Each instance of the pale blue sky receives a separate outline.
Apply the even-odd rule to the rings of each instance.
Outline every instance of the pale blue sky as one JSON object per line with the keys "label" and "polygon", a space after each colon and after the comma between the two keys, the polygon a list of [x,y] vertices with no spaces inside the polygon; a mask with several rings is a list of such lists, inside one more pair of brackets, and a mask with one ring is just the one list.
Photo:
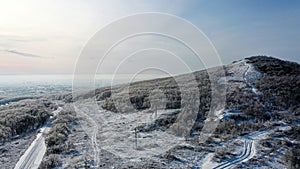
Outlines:
{"label": "pale blue sky", "polygon": [[13,0],[0,0],[0,74],[24,74],[47,73],[72,73],[78,56],[86,43],[91,37],[105,25],[112,21],[124,16],[142,12],[161,12],[176,15],[189,21],[195,25],[204,32],[213,43],[220,55],[221,59],[224,64],[252,55],[262,54],[269,55],[292,61],[300,62],[300,58],[298,52],[300,41],[300,1],[292,0],[283,1],[265,0],[217,0],[213,1],[205,0],[176,1],[172,0],[153,0],[149,1],[143,0],[130,0],[126,1],[120,0],[110,0],[104,1],[92,0],[88,1],[82,0],[46,0],[42,1],[36,0],[21,1]]}

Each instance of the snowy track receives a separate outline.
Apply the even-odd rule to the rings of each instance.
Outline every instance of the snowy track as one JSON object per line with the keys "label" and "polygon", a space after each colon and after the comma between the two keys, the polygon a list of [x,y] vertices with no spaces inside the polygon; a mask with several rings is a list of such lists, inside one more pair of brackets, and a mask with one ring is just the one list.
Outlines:
{"label": "snowy track", "polygon": [[[40,133],[38,133],[36,138],[31,144],[29,147],[21,157],[16,165],[14,169],[38,169],[39,166],[42,161],[43,157],[46,152],[45,136],[49,131],[51,127],[51,123],[49,120],[46,125],[40,129]],[[63,109],[60,107],[55,111],[52,113],[55,115],[61,111]]]}
{"label": "snowy track", "polygon": [[253,143],[254,141],[245,140],[244,145],[244,149],[241,155],[240,156],[229,161],[221,164],[213,168],[216,169],[222,169],[229,168],[243,161],[245,161],[251,159],[252,155],[252,154],[256,153],[253,151],[255,151]]}
{"label": "snowy track", "polygon": [[[244,141],[244,148],[241,154],[238,156],[229,160],[229,161],[222,163],[212,168],[216,169],[220,169],[231,168],[238,164],[238,163],[246,161],[250,159],[254,156],[256,152],[255,147],[255,142],[251,137],[251,135],[250,135],[246,138],[247,137],[243,137]],[[242,76],[243,81],[250,86],[251,90],[255,95],[256,99],[259,95],[259,93],[258,91],[253,84],[256,78],[257,79],[260,75],[260,73],[256,71],[255,70],[251,64],[249,64],[245,61],[244,60],[243,64],[246,68]],[[259,132],[259,134],[257,135],[263,134]]]}
{"label": "snowy track", "polygon": [[[80,109],[75,106],[75,110],[78,114],[76,115],[80,115],[79,114],[86,119],[87,119],[88,122],[92,124],[91,129],[92,130],[91,135],[91,141],[94,154],[94,158],[95,166],[93,167],[98,167],[98,162],[99,164],[98,158],[100,150],[99,151],[99,146],[97,140],[97,134],[99,129],[99,125],[98,125],[97,121],[94,120],[89,114],[89,113],[95,111],[93,112],[98,112],[98,111],[91,109],[86,109],[84,113],[84,111]],[[85,125],[86,128],[91,128],[87,126],[89,125]],[[102,123],[104,122],[102,121],[101,121]]]}
{"label": "snowy track", "polygon": [[43,138],[42,134],[39,134],[36,139],[30,146],[25,153],[20,159],[16,166],[15,165],[15,169],[33,169],[38,168],[41,161],[45,152],[46,152],[46,146],[44,142],[44,136]]}
{"label": "snowy track", "polygon": [[[241,155],[240,156],[230,160],[230,161],[223,163],[213,168],[216,169],[222,169],[229,168],[243,161],[246,161],[252,158],[255,153],[254,141],[252,140],[245,139],[244,145],[244,149]],[[254,71],[252,65],[248,64],[245,60],[244,65],[248,67],[247,68],[243,75],[243,78],[245,82],[246,83],[251,87],[251,91],[258,97],[258,92],[256,88],[254,87],[253,82],[254,80],[260,76],[260,75],[258,72]]]}

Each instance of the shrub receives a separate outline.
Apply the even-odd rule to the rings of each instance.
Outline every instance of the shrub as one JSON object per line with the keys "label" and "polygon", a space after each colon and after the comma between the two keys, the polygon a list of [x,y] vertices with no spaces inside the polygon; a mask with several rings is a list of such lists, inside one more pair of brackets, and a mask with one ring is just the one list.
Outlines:
{"label": "shrub", "polygon": [[296,169],[300,168],[300,147],[299,145],[295,147],[290,150],[286,151],[285,156],[284,154],[284,159],[287,163],[288,168],[291,169]]}
{"label": "shrub", "polygon": [[42,162],[39,167],[39,169],[50,169],[55,168],[61,165],[62,163],[59,159],[57,155],[49,155],[48,157],[44,158]]}

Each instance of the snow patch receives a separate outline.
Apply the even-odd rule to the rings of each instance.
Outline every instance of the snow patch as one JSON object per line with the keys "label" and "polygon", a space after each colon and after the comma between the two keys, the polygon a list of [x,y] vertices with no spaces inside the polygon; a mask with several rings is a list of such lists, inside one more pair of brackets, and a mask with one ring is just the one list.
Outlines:
{"label": "snow patch", "polygon": [[208,153],[204,159],[203,160],[203,164],[202,162],[201,168],[205,168],[203,169],[210,168],[215,168],[213,167],[217,166],[218,163],[212,161],[212,159],[214,155],[214,153],[209,153],[209,155]]}

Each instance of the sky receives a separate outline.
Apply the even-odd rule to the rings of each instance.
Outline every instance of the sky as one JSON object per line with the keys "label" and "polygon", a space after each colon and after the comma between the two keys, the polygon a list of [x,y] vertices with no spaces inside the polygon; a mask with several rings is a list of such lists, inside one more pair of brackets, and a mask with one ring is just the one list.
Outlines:
{"label": "sky", "polygon": [[[215,47],[220,57],[222,64],[227,64],[240,59],[254,55],[267,55],[300,63],[298,52],[300,41],[300,1],[292,0],[283,1],[265,0],[217,0],[213,1],[205,0],[153,0],[149,1],[143,0],[60,0],[28,0],[24,1],[12,0],[0,0],[0,74],[70,74],[74,72],[77,60],[88,42],[97,32],[110,23],[122,17],[139,13],[150,12],[158,12],[170,14],[183,18],[197,27],[205,34]],[[141,62],[151,62],[159,56],[168,55],[171,59],[172,55],[157,50],[152,53],[141,54]],[[169,64],[170,69],[178,70],[175,61]],[[182,54],[183,60],[193,62],[188,55]],[[127,69],[139,64],[135,62],[129,66],[123,65]],[[108,68],[113,60],[107,60]],[[133,63],[134,56],[127,63]],[[198,69],[197,65],[193,65],[192,69]],[[137,67],[131,71],[137,71],[141,67]],[[163,61],[168,62],[167,56]],[[136,43],[142,40],[137,38]],[[128,48],[123,46],[123,50]]]}

